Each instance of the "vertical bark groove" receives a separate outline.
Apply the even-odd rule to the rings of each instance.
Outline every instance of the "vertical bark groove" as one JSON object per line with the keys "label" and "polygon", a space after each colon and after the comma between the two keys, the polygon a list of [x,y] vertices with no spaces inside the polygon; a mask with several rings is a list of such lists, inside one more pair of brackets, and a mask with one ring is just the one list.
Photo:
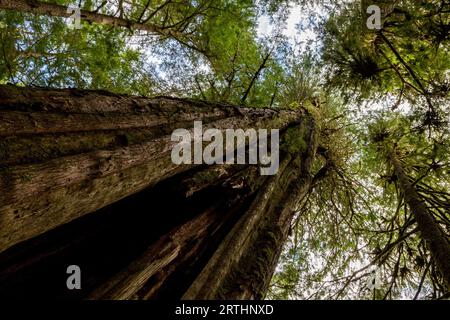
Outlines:
{"label": "vertical bark groove", "polygon": [[[7,85],[0,88],[0,193],[0,296],[28,294],[33,295],[46,279],[48,284],[39,294],[51,297],[104,299],[213,298],[228,299],[263,298],[290,226],[296,202],[310,185],[309,170],[316,148],[314,119],[305,111],[241,108],[228,105],[165,97],[149,98],[122,96],[99,91],[64,89],[19,88]],[[202,120],[204,129],[280,129],[281,139],[289,128],[300,128],[299,132],[308,149],[294,154],[282,149],[279,173],[272,177],[261,176],[257,165],[174,165],[171,160],[171,131],[176,128],[192,129],[194,120]],[[60,271],[68,260],[82,265],[86,275],[85,291],[75,293],[65,290],[58,278],[47,278]]]}

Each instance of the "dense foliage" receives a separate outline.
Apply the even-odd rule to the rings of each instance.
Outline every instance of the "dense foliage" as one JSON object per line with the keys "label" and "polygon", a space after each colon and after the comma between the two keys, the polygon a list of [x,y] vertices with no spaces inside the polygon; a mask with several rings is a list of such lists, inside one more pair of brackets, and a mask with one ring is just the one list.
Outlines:
{"label": "dense foliage", "polygon": [[[396,175],[390,155],[394,150],[403,168],[430,214],[449,240],[450,224],[449,94],[450,90],[450,4],[446,0],[347,1],[336,4],[332,1],[241,0],[159,1],[140,0],[84,1],[58,0],[57,4],[76,5],[80,2],[83,9],[122,18],[134,23],[153,24],[157,31],[153,32],[82,22],[82,29],[69,29],[67,18],[43,16],[14,11],[0,11],[0,83],[34,86],[91,88],[138,95],[174,95],[258,107],[306,108],[313,113],[322,128],[313,182],[307,197],[300,199],[290,238],[284,249],[268,294],[268,298],[301,299],[349,298],[370,299],[436,299],[449,295],[449,288],[420,232]],[[368,30],[366,7],[376,3],[382,10],[382,30]],[[304,20],[299,20],[294,34],[288,32],[288,22],[297,7],[304,13]],[[261,32],[263,21],[269,24],[268,32]]]}

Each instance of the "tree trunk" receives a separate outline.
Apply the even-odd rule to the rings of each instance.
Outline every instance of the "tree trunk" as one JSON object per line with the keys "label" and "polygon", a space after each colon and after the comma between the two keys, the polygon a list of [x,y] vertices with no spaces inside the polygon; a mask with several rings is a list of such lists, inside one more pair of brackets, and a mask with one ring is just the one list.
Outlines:
{"label": "tree trunk", "polygon": [[[160,27],[151,23],[146,23],[134,22],[120,17],[116,17],[85,10],[80,10],[80,19],[86,21],[94,23],[127,28],[133,30],[141,30],[156,34],[168,36],[178,36],[181,34],[169,29]],[[33,0],[0,0],[0,9],[20,11],[34,14],[68,18],[72,16],[73,12],[67,10],[68,7],[61,5]]]}
{"label": "tree trunk", "polygon": [[[164,97],[150,98],[122,96],[100,91],[35,89],[0,85],[0,228],[0,296],[19,297],[36,295],[49,297],[107,299],[155,299],[159,298],[222,299],[263,298],[287,235],[297,202],[307,191],[311,183],[310,169],[317,147],[317,131],[313,117],[306,111],[241,108],[227,105]],[[194,120],[202,120],[204,129],[211,128],[224,129],[249,128],[280,129],[282,139],[286,130],[297,129],[307,147],[295,154],[281,149],[279,172],[273,176],[261,176],[257,165],[174,165],[170,156],[173,145],[170,134],[177,128],[192,128]],[[83,271],[83,289],[72,291],[65,289],[65,269],[72,264],[78,264]]]}
{"label": "tree trunk", "polygon": [[394,149],[390,157],[391,163],[393,164],[396,175],[398,179],[401,190],[404,196],[405,200],[413,214],[414,218],[418,225],[422,237],[431,253],[433,259],[442,275],[444,281],[450,290],[450,243],[437,222],[430,213],[407,176],[399,159]]}

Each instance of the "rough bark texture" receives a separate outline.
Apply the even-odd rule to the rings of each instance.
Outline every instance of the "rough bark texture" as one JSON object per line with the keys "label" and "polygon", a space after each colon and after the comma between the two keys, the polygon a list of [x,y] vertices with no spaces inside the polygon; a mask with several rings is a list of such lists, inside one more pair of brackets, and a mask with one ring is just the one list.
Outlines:
{"label": "rough bark texture", "polygon": [[300,125],[307,130],[302,130],[307,147],[301,154],[285,154],[280,166],[280,174],[270,177],[258,193],[255,200],[247,211],[224,240],[199,276],[184,295],[184,299],[262,299],[268,287],[281,251],[282,245],[287,238],[291,223],[297,204],[309,189],[311,181],[311,165],[317,149],[317,130],[313,119],[305,115]]}
{"label": "rough bark texture", "polygon": [[421,236],[425,241],[437,266],[441,273],[448,289],[450,289],[450,243],[439,225],[430,213],[406,174],[401,163],[398,158],[395,151],[393,151],[390,158],[395,170],[405,200],[413,214],[415,220],[419,228]]}
{"label": "rough bark texture", "polygon": [[[0,85],[0,246],[0,296],[22,297],[36,295],[63,298],[120,299],[151,299],[166,298],[205,299],[219,298],[224,299],[263,298],[289,229],[296,203],[311,185],[310,170],[317,146],[317,129],[313,117],[304,111],[240,108],[232,106],[165,97],[151,98],[130,97],[97,91],[36,89]],[[282,137],[285,131],[296,127],[306,147],[296,153],[282,150],[280,168],[276,176],[260,176],[258,165],[174,165],[170,159],[172,131],[177,128],[192,128],[194,120],[203,120],[203,128],[252,128],[281,129]],[[83,290],[76,292],[65,289],[65,270],[69,264],[79,264],[83,271]]]}

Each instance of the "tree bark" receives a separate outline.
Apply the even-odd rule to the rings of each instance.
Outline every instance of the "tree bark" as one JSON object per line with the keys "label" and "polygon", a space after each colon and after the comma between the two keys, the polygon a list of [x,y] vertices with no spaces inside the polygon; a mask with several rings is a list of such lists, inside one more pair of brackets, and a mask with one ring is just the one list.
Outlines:
{"label": "tree bark", "polygon": [[419,228],[421,236],[426,243],[431,253],[433,259],[442,275],[448,289],[450,289],[450,243],[439,225],[429,211],[407,176],[399,159],[394,149],[390,154],[390,159],[398,179],[401,190]]}
{"label": "tree bark", "polygon": [[[86,21],[94,23],[127,28],[133,30],[140,30],[160,35],[171,36],[180,36],[181,34],[168,28],[163,28],[151,23],[134,22],[120,17],[115,17],[91,11],[84,10],[80,10],[80,19]],[[33,0],[0,0],[0,9],[12,10],[26,12],[34,14],[51,16],[56,17],[71,17],[74,13],[66,11],[68,7],[61,5]]]}
{"label": "tree bark", "polygon": [[[317,147],[317,131],[313,117],[305,110],[252,109],[221,104],[165,97],[149,98],[115,95],[107,92],[70,89],[59,90],[0,86],[0,264],[0,294],[35,294],[34,288],[41,288],[40,295],[74,298],[109,299],[147,299],[170,298],[201,299],[263,299],[289,229],[297,201],[307,192],[311,183],[310,171]],[[285,130],[297,127],[308,148],[294,154],[282,149],[280,168],[276,176],[261,176],[256,165],[174,165],[171,160],[171,132],[178,128],[192,129],[194,120],[202,120],[203,128],[232,129],[280,129],[282,141]],[[76,294],[63,290],[57,279],[50,281],[52,274],[59,273],[68,260],[79,262],[88,269],[85,289]],[[38,281],[48,279],[44,287]]]}

